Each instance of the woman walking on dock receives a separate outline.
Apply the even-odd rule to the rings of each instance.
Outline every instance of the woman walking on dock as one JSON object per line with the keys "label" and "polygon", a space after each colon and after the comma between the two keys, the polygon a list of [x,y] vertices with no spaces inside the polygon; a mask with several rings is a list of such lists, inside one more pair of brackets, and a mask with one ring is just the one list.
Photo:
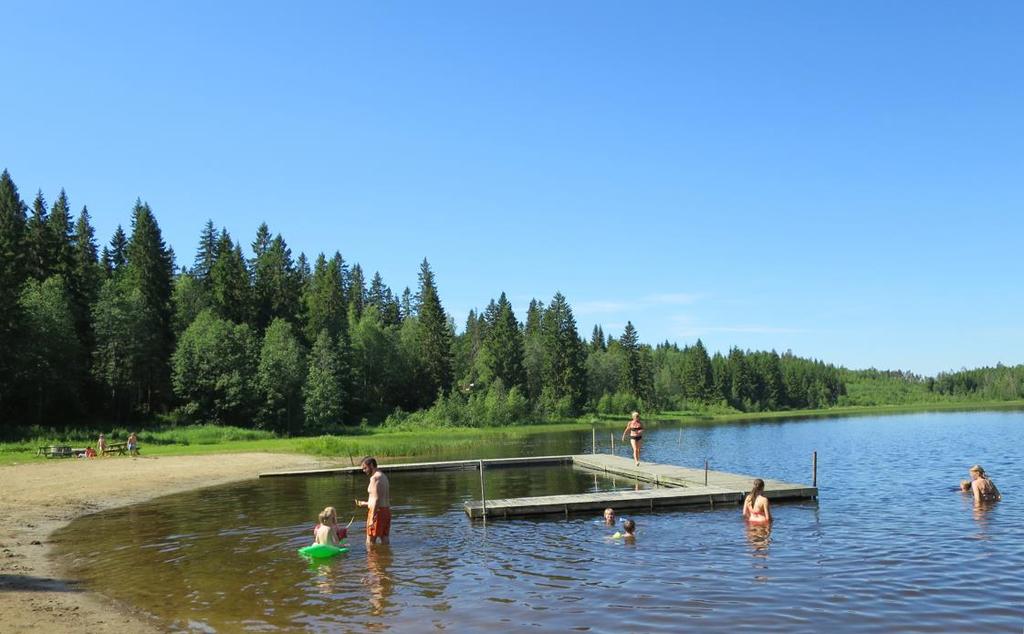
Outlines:
{"label": "woman walking on dock", "polygon": [[635,465],[639,467],[642,437],[644,428],[637,411],[633,411],[631,415],[631,419],[627,424],[622,436],[624,442],[627,434],[629,434]]}

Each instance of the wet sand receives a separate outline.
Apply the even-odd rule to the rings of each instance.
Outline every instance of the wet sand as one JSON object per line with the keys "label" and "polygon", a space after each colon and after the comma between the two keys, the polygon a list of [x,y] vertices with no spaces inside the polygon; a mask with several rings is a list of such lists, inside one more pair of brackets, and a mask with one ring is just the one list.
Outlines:
{"label": "wet sand", "polygon": [[73,458],[30,461],[24,464],[0,467],[0,627],[5,632],[44,630],[50,632],[157,632],[162,630],[145,613],[85,590],[65,575],[50,555],[50,534],[79,516],[149,500],[162,495],[253,478],[263,471],[310,468],[334,465],[312,457],[289,454],[248,453],[199,456]]}

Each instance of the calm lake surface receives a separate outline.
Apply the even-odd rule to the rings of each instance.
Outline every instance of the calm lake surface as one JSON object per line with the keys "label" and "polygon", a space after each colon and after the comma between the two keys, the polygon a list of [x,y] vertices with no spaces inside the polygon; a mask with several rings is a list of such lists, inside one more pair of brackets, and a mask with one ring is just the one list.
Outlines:
{"label": "calm lake surface", "polygon": [[[471,631],[522,628],[607,632],[706,630],[722,631],[1021,632],[1024,627],[1024,510],[1021,477],[1024,411],[924,414],[688,427],[651,427],[645,434],[644,460],[698,467],[708,457],[712,468],[796,482],[811,481],[811,451],[818,450],[819,501],[774,505],[771,531],[748,529],[734,506],[631,514],[639,528],[635,545],[612,539],[596,516],[470,523],[461,507],[465,500],[479,498],[479,476],[476,471],[391,475],[394,518],[391,547],[367,550],[360,539],[365,515],[351,507],[353,498],[365,498],[366,476],[269,479],[165,497],[154,502],[82,518],[55,535],[59,555],[85,586],[155,614],[173,631]],[[485,475],[488,498],[632,488],[632,481],[601,477],[567,468],[494,469]],[[356,514],[350,553],[312,565],[294,551],[310,542],[317,512],[329,503],[338,506],[341,522]],[[590,452],[591,432],[548,433],[514,445],[489,447],[488,455],[536,455]],[[979,510],[956,486],[973,463],[982,463],[1003,493],[1003,501]]]}

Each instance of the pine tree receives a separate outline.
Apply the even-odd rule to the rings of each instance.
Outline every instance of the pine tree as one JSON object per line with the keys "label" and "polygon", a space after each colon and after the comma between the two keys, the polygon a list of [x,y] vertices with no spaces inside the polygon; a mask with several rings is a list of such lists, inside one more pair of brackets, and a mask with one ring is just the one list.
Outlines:
{"label": "pine tree", "polygon": [[346,394],[344,390],[343,367],[336,345],[325,327],[316,338],[310,353],[307,379],[303,390],[305,419],[307,431],[315,432],[324,431],[343,422],[345,411]]}
{"label": "pine tree", "polygon": [[600,325],[595,325],[592,332],[590,345],[592,351],[605,350],[607,349],[604,336],[603,330]]}
{"label": "pine tree", "polygon": [[291,252],[280,233],[268,242],[263,234],[266,224],[263,224],[252,247],[256,255],[252,262],[253,286],[256,326],[258,331],[262,331],[273,319],[282,318],[296,324],[299,312],[300,290],[299,277],[291,257]]}

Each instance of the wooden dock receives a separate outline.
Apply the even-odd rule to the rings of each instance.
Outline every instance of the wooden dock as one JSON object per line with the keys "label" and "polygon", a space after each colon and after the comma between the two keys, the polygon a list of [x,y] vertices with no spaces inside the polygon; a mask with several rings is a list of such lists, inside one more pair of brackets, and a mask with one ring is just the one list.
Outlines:
{"label": "wooden dock", "polygon": [[[486,500],[486,516],[491,519],[537,515],[569,514],[584,512],[593,513],[610,506],[618,510],[646,510],[693,505],[741,504],[755,477],[718,471],[706,471],[699,469],[645,462],[636,467],[631,459],[605,454],[584,454],[571,456],[574,466],[587,470],[627,477],[639,481],[654,483],[658,488],[635,491],[612,491],[581,494]],[[817,487],[765,479],[765,496],[772,500],[790,500],[813,499],[817,498]],[[484,505],[479,501],[465,502],[464,508],[469,518],[481,518],[484,514]]]}
{"label": "wooden dock", "polygon": [[[619,510],[652,510],[671,507],[724,504],[735,505],[741,503],[751,486],[754,476],[647,462],[635,466],[631,459],[607,454],[582,454],[553,456],[388,464],[378,465],[385,473],[467,470],[516,467],[570,465],[587,471],[623,477],[638,482],[652,483],[656,488],[646,489],[486,500],[486,516],[491,519],[540,515],[569,515],[575,513],[595,513],[609,506]],[[790,483],[765,478],[765,496],[772,500],[797,500],[816,499],[818,492],[815,486]],[[361,466],[271,472],[259,474],[259,478],[361,474]],[[477,500],[465,502],[464,509],[470,518],[484,517],[484,504]]]}

